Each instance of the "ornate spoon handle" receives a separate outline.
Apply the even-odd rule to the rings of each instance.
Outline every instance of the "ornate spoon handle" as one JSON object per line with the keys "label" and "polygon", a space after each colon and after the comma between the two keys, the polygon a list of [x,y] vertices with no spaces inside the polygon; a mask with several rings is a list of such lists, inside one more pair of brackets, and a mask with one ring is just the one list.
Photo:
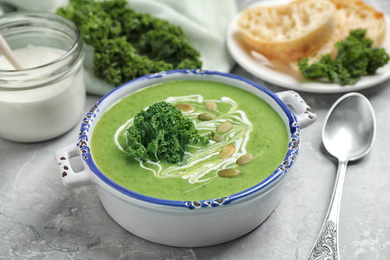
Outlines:
{"label": "ornate spoon handle", "polygon": [[333,191],[332,196],[329,207],[320,232],[307,259],[309,260],[339,260],[338,235],[338,224],[340,204],[341,201],[343,185],[345,177],[348,161],[339,160],[337,173]]}

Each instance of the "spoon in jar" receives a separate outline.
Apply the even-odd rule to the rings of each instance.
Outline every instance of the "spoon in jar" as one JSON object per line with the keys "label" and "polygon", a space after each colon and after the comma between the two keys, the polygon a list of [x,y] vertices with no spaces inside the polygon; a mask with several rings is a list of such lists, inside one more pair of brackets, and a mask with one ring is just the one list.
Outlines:
{"label": "spoon in jar", "polygon": [[339,259],[338,234],[338,226],[339,212],[343,185],[348,161],[356,160],[366,155],[372,147],[375,138],[376,130],[376,121],[374,111],[368,99],[359,93],[348,93],[337,100],[330,109],[326,117],[324,127],[322,131],[323,144],[329,153],[338,159],[338,170],[330,204],[320,232],[309,255],[308,260],[321,259]]}
{"label": "spoon in jar", "polygon": [[23,69],[23,65],[20,62],[15,56],[8,44],[2,35],[0,33],[0,53],[4,55],[4,56],[16,70],[18,70]]}

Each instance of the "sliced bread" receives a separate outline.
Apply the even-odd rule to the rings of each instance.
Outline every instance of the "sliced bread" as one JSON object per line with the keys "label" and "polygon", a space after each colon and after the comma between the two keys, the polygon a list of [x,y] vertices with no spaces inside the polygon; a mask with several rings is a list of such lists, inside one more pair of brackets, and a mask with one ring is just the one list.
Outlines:
{"label": "sliced bread", "polygon": [[385,38],[386,30],[386,26],[384,14],[380,12],[373,7],[360,0],[332,0],[336,7],[339,22],[338,29],[340,32],[340,39],[345,39],[348,35],[350,30],[362,28],[367,30],[366,37],[372,39],[374,43],[373,45],[378,47],[382,44]]}
{"label": "sliced bread", "polygon": [[256,6],[250,7],[242,11],[238,19],[238,24],[240,35],[249,48],[262,54],[270,60],[296,61],[311,54],[331,38],[337,26],[336,11],[335,5],[330,0],[299,0],[286,4],[274,6]]}

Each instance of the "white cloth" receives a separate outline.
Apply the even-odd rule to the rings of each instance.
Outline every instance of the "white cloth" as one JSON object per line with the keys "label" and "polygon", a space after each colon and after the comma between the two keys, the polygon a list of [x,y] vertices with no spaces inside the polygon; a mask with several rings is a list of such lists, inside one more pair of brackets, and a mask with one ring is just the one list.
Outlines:
{"label": "white cloth", "polygon": [[[234,0],[198,0],[194,1],[174,0],[128,0],[131,8],[138,12],[147,13],[159,18],[167,20],[173,24],[181,26],[193,46],[200,51],[203,64],[203,69],[225,72],[229,72],[233,66],[234,62],[229,53],[226,44],[226,33],[228,25],[236,13],[236,6]],[[113,86],[93,76],[92,69],[92,55],[93,49],[87,45],[85,48],[85,80],[88,93],[103,95],[113,89]],[[68,0],[11,0],[12,4],[17,5],[22,10],[38,10],[54,12],[59,7],[67,5]]]}

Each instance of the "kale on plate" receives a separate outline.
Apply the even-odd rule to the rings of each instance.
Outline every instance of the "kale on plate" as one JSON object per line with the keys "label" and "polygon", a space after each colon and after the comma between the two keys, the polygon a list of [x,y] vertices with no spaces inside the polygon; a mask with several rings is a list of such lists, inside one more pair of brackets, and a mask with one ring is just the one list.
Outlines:
{"label": "kale on plate", "polygon": [[373,43],[371,39],[365,37],[366,30],[361,29],[352,30],[349,35],[345,40],[337,42],[335,45],[337,47],[338,51],[336,58],[332,60],[330,54],[323,55],[320,60],[310,65],[308,63],[308,59],[304,58],[299,61],[298,65],[302,75],[307,79],[324,78],[332,82],[337,82],[341,85],[354,85],[363,75],[371,75],[375,73],[377,69],[387,64],[390,59],[384,48],[376,48],[372,47]]}

